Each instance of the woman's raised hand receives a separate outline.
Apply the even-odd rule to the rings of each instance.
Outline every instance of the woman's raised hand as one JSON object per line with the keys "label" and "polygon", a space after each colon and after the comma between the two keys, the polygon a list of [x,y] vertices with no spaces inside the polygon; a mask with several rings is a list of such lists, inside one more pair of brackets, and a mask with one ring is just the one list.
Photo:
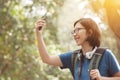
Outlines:
{"label": "woman's raised hand", "polygon": [[36,31],[42,31],[44,26],[45,26],[45,20],[42,18],[38,20],[35,24]]}

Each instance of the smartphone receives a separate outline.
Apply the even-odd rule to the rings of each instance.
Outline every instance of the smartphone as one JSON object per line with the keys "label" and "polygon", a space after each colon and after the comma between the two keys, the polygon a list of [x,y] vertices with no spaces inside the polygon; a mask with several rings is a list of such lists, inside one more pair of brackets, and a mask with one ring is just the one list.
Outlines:
{"label": "smartphone", "polygon": [[[45,21],[47,17],[47,12],[40,18],[43,18]],[[42,26],[40,26],[39,29],[40,31],[42,28]]]}
{"label": "smartphone", "polygon": [[43,18],[45,21],[47,17],[47,12],[40,18]]}

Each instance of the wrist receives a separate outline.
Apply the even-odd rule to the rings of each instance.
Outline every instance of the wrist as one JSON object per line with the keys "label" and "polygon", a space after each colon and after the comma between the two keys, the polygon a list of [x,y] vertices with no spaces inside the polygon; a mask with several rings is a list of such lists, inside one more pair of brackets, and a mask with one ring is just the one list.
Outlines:
{"label": "wrist", "polygon": [[101,75],[100,80],[104,80],[104,76],[103,78]]}
{"label": "wrist", "polygon": [[36,30],[36,34],[40,36],[42,36],[42,30]]}

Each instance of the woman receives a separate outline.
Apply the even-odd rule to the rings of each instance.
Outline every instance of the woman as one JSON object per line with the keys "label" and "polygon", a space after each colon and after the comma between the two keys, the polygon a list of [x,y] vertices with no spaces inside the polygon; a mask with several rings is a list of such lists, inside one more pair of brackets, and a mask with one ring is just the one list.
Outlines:
{"label": "woman", "polygon": [[[87,53],[92,52],[96,50],[96,48],[100,46],[100,32],[97,25],[92,19],[88,18],[82,18],[78,20],[74,23],[74,29],[72,33],[75,40],[77,44],[77,45],[82,47],[81,49],[81,53],[83,58],[82,67],[81,73],[79,76],[79,65],[77,64],[80,64],[79,61],[77,62],[74,73],[74,79],[77,80],[88,80],[92,79],[101,80],[120,80],[120,67],[115,57],[112,52],[108,49],[107,48],[101,60],[100,64],[99,69],[94,69],[89,72],[88,69],[89,69],[88,67],[90,62],[90,58],[92,57],[87,58],[86,55]],[[43,62],[48,64],[51,65],[58,66],[62,68],[69,68],[71,72],[72,71],[72,67],[71,58],[73,52],[70,52],[70,51],[63,54],[58,55],[54,55],[50,56],[47,51],[46,48],[42,35],[43,27],[45,24],[45,20],[43,19],[41,19],[36,22],[36,30],[38,45],[39,52]]]}

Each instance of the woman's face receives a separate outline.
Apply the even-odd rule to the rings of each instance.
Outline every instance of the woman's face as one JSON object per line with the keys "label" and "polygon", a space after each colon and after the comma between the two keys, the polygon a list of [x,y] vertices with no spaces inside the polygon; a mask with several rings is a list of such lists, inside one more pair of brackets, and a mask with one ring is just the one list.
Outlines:
{"label": "woman's face", "polygon": [[74,29],[75,27],[73,35],[76,42],[78,46],[83,45],[86,41],[87,37],[87,33],[85,27],[84,29],[84,25],[83,27],[78,21],[78,24],[77,22],[75,26]]}

